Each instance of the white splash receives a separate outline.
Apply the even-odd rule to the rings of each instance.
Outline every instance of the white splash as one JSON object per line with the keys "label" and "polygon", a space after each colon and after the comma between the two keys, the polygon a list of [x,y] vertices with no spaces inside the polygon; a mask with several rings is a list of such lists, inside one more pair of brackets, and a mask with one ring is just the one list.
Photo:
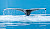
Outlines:
{"label": "white splash", "polygon": [[31,16],[27,16],[23,15],[17,16],[7,15],[3,15],[5,16],[0,16],[0,20],[1,22],[6,21],[16,21],[27,22],[43,22],[50,21],[50,16],[43,16],[39,15]]}

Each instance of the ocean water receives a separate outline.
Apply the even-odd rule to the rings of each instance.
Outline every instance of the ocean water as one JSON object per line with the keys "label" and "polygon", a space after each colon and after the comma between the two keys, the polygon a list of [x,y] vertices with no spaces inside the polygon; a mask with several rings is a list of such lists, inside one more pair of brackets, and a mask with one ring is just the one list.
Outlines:
{"label": "ocean water", "polygon": [[38,14],[34,15],[33,14],[29,16],[21,15],[15,15],[17,16],[9,15],[0,15],[0,29],[50,29],[50,15],[40,14],[36,15]]}
{"label": "ocean water", "polygon": [[[23,8],[23,9],[31,9],[31,8],[47,8],[46,14],[50,14],[50,0],[0,0],[0,29],[50,29],[50,15],[43,15],[43,16],[39,16],[39,15],[38,16],[36,15],[36,17],[32,15],[32,16],[30,16],[28,17],[28,16],[26,16],[24,14],[23,12],[20,12],[15,10],[15,13],[14,10],[10,10],[10,13],[9,14],[7,10],[3,13],[3,11],[5,8]],[[43,12],[43,10],[40,11],[34,11],[33,13],[30,14],[44,14],[44,13],[42,13]],[[12,16],[12,15],[20,15],[23,14],[24,16]],[[20,14],[19,14],[20,13]],[[4,14],[4,15],[3,14]],[[25,17],[24,16],[25,16]]]}

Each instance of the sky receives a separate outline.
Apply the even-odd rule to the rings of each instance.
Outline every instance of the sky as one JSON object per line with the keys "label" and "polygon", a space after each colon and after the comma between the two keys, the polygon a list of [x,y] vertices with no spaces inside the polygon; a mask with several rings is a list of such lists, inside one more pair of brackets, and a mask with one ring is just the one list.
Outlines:
{"label": "sky", "polygon": [[[5,8],[20,8],[25,9],[38,8],[46,8],[47,9],[46,12],[46,14],[48,14],[50,14],[50,0],[0,0],[0,15],[3,15],[3,10],[6,16],[7,14],[8,16],[8,10],[4,11]],[[10,14],[15,15],[20,15],[25,14],[23,12],[16,10],[9,10],[9,15],[12,15]],[[35,11],[30,14],[40,14],[40,11],[41,13],[41,14],[45,14],[45,13],[42,13],[43,12],[45,12],[44,10],[37,10],[39,11]]]}

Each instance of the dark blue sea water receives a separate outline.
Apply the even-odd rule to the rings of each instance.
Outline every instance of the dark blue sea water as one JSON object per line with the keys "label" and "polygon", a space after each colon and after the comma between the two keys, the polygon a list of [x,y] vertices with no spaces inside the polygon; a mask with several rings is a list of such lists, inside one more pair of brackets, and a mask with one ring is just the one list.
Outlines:
{"label": "dark blue sea water", "polygon": [[[8,22],[11,23],[15,23],[13,24],[7,24],[9,23],[5,24],[0,24],[0,29],[50,29],[50,22],[19,22],[15,21],[13,22]],[[16,23],[22,23],[20,24],[14,24]],[[25,24],[30,24],[28,25],[23,25]],[[0,22],[0,23],[4,23],[5,22]],[[13,25],[17,25],[18,26],[13,26]],[[11,25],[12,25],[12,26],[11,27]]]}
{"label": "dark blue sea water", "polygon": [[[0,21],[0,29],[50,29],[50,21],[46,21],[46,22],[45,21],[44,22],[43,21],[42,22],[21,22],[21,21],[9,21],[9,20],[8,21]],[[50,15],[42,15],[42,16],[50,16]],[[34,16],[34,15],[31,15],[31,16]],[[43,18],[42,18],[43,19]],[[15,19],[14,20],[15,20]],[[9,21],[9,22],[8,21]]]}
{"label": "dark blue sea water", "polygon": [[[0,0],[0,15],[3,15],[3,11],[5,8],[22,8],[22,9],[31,9],[31,8],[46,8],[47,9],[46,14],[50,14],[50,0]],[[21,23],[21,24],[1,24],[5,22],[0,22],[0,29],[50,29],[50,22],[17,22],[17,21],[14,21],[14,22],[9,22],[9,23]],[[9,13],[9,15],[24,15],[24,13],[16,10],[15,10],[15,13],[14,10],[9,10],[10,13]],[[42,12],[45,12],[44,10],[34,11],[34,12],[32,12],[31,14],[40,14],[41,13],[41,14],[45,14],[45,13],[42,13]],[[4,13],[5,13],[5,15],[8,15],[8,11],[7,10]],[[8,25],[17,25],[17,26],[8,26]],[[25,23],[25,24],[29,24],[29,25],[24,25],[23,23]],[[12,14],[11,13],[12,12]],[[19,14],[19,13],[21,13]],[[34,23],[36,23],[34,24]],[[39,13],[40,12],[40,13]],[[48,15],[47,15],[48,16]],[[14,19],[15,20],[15,19]],[[8,22],[7,23],[8,23]],[[18,25],[19,25],[19,26]]]}

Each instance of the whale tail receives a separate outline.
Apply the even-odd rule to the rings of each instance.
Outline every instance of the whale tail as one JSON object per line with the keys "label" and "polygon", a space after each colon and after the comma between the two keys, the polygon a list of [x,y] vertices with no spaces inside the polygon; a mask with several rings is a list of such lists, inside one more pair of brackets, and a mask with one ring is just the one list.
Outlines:
{"label": "whale tail", "polygon": [[7,8],[3,10],[10,10],[8,9],[14,10],[18,10],[24,12],[26,16],[29,16],[32,11],[34,11],[44,9],[46,10],[46,8],[38,8],[26,9],[14,8]]}

